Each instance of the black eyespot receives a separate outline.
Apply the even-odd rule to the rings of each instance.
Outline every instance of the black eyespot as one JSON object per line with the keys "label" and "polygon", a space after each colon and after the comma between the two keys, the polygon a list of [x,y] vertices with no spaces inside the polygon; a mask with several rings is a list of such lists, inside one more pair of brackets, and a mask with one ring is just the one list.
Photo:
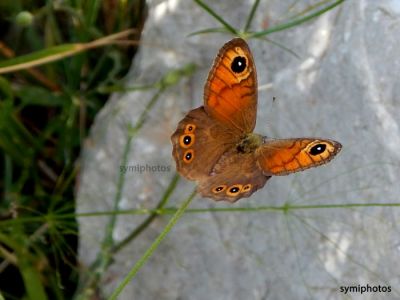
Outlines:
{"label": "black eyespot", "polygon": [[190,136],[186,136],[183,138],[183,142],[185,145],[189,145],[190,144],[192,139],[191,138]]}
{"label": "black eyespot", "polygon": [[250,189],[251,185],[249,183],[247,186],[246,184],[243,188],[243,191],[246,191]]}
{"label": "black eyespot", "polygon": [[187,124],[185,128],[185,134],[188,133],[194,132],[194,131],[196,127],[196,125],[192,124]]}
{"label": "black eyespot", "polygon": [[241,56],[236,56],[232,62],[231,66],[231,70],[236,73],[240,73],[244,71],[245,70],[247,65],[246,58]]}
{"label": "black eyespot", "polygon": [[232,187],[229,191],[229,192],[234,194],[235,193],[239,192],[239,188],[237,187]]}
{"label": "black eyespot", "polygon": [[318,144],[314,146],[310,149],[309,153],[312,155],[316,155],[320,154],[324,152],[326,148],[326,145],[324,144]]}
{"label": "black eyespot", "polygon": [[188,164],[194,159],[195,155],[195,154],[193,149],[189,149],[183,154],[183,158],[182,156],[184,162]]}
{"label": "black eyespot", "polygon": [[219,193],[225,190],[227,186],[225,185],[221,185],[219,186],[218,186],[212,189],[212,192],[215,193]]}

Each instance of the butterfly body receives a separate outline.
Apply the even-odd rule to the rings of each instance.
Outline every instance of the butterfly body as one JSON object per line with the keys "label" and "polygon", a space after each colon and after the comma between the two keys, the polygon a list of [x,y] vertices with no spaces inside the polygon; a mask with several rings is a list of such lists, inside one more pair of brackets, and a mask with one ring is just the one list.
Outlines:
{"label": "butterfly body", "polygon": [[246,42],[242,39],[236,38],[224,45],[219,52],[206,82],[204,94],[204,105],[190,111],[179,123],[176,130],[171,137],[173,148],[172,154],[175,159],[178,172],[188,179],[198,181],[198,192],[204,197],[234,202],[242,198],[251,196],[254,192],[263,187],[269,178],[274,175],[285,175],[323,164],[332,159],[340,150],[341,146],[338,142],[326,139],[308,138],[282,139],[269,139],[253,132],[256,123],[257,101],[257,82],[256,71],[253,58]]}
{"label": "butterfly body", "polygon": [[248,133],[242,138],[241,138],[239,142],[236,146],[237,151],[241,153],[249,153],[253,152],[263,144],[265,139],[263,136],[255,133]]}

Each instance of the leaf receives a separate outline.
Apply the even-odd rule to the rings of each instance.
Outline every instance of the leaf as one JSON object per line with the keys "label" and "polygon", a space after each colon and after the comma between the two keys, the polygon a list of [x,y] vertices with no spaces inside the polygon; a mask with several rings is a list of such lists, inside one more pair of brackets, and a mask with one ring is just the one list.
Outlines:
{"label": "leaf", "polygon": [[55,93],[41,87],[29,85],[22,86],[16,93],[21,100],[22,106],[33,105],[43,106],[50,107],[54,107],[61,106],[67,101],[63,95]]}

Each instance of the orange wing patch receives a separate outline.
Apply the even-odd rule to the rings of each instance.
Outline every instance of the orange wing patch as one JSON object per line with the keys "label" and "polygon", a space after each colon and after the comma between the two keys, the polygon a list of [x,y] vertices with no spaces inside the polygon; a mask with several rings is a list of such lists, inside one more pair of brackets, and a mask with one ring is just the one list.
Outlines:
{"label": "orange wing patch", "polygon": [[249,49],[244,40],[240,39],[235,39],[225,44],[220,51],[216,58],[207,80],[204,91],[204,106],[207,113],[230,128],[241,133],[245,133],[252,132],[255,126],[257,105],[257,84],[256,71],[253,58]]}
{"label": "orange wing patch", "polygon": [[341,149],[341,144],[335,141],[330,140],[299,138],[301,139],[268,140],[261,147],[256,150],[256,158],[259,166],[263,171],[265,175],[285,175],[321,165],[326,163],[332,159]]}

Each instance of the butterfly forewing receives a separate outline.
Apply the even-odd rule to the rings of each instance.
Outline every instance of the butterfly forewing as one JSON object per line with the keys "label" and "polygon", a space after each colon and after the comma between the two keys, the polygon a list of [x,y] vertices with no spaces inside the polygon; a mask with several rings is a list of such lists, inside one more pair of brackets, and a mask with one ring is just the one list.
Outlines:
{"label": "butterfly forewing", "polygon": [[285,175],[321,165],[330,161],[341,150],[341,144],[332,140],[309,138],[296,138],[292,139],[286,139],[266,140],[263,145],[256,150],[256,158],[259,168],[263,170],[265,175]]}
{"label": "butterfly forewing", "polygon": [[257,109],[257,80],[255,64],[251,53],[245,41],[238,38],[232,40],[224,45],[219,52],[207,79],[204,91],[204,106],[207,113],[215,119],[239,134],[252,132],[255,126]]}

